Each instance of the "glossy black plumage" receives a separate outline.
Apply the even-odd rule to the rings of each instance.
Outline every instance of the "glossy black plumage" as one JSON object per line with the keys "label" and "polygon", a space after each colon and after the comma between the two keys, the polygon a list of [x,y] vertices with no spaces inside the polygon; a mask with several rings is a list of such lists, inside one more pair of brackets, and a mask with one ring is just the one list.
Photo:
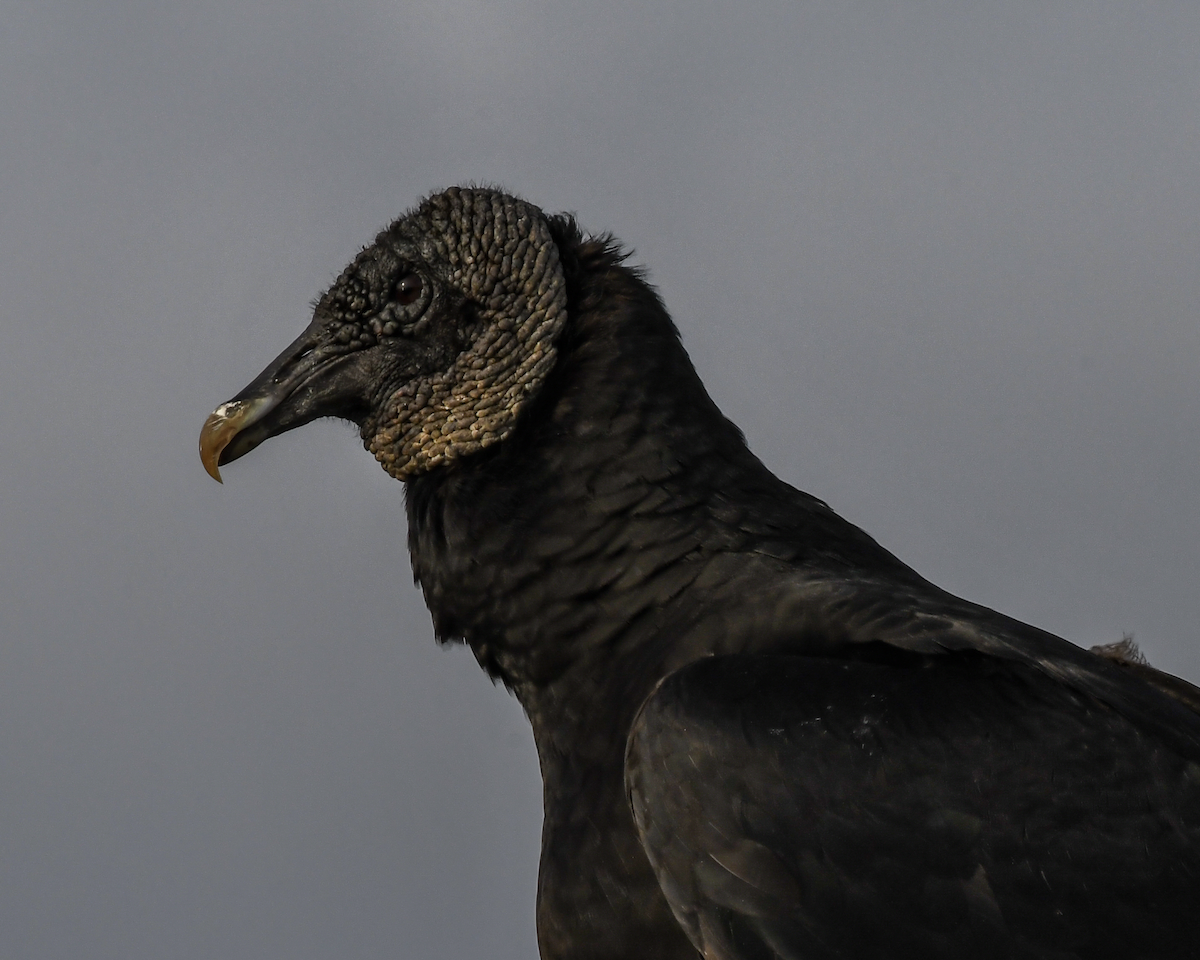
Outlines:
{"label": "glossy black plumage", "polygon": [[[572,220],[559,217],[548,224],[566,280],[567,312],[552,370],[502,442],[406,479],[410,552],[440,641],[466,641],[483,667],[515,692],[532,722],[544,781],[545,821],[537,906],[540,950],[546,960],[722,958],[1147,957],[1200,956],[1200,821],[1200,693],[1143,665],[1103,657],[937,589],[820,501],[773,477],[707,396],[659,299],[610,241],[582,239]],[[342,375],[362,422],[370,422],[368,361],[320,386],[331,393]],[[422,356],[442,356],[456,340],[432,342],[456,317],[434,317]]]}
{"label": "glossy black plumage", "polygon": [[[940,592],[818,501],[780,482],[764,468],[706,396],[658,299],[601,244],[578,249],[565,349],[542,397],[512,439],[459,470],[430,473],[409,482],[410,542],[414,563],[441,638],[466,638],[484,666],[514,688],[530,715],[542,760],[547,805],[538,924],[545,957],[684,957],[693,953],[674,936],[637,848],[622,781],[622,759],[633,714],[661,677],[709,654],[760,652],[855,657],[857,643],[876,641],[935,655],[946,649],[975,649],[1039,667],[1048,684],[1096,705],[1100,698],[1148,720],[1146,737],[1168,736],[1195,758],[1200,728],[1190,711],[1086,651]],[[674,768],[658,782],[701,798],[742,789],[769,797],[772,777],[789,773],[770,766],[737,782],[724,767],[686,777]],[[1189,817],[1177,888],[1200,903],[1199,812],[1191,792],[1170,815]],[[962,784],[964,756],[951,750],[949,729],[944,774],[926,775],[921,787],[934,805]],[[671,808],[670,836],[701,835],[713,810]],[[853,909],[824,920],[845,924],[846,939],[822,956],[859,956]],[[990,706],[1001,724],[1029,709],[1016,697]],[[819,772],[832,786],[847,786],[861,772],[829,765]],[[880,888],[856,907],[878,918],[885,914],[887,890]],[[1098,906],[1095,913],[1072,921],[1097,926],[1099,944],[1112,914]],[[629,786],[647,803],[668,803],[635,777]],[[748,943],[727,956],[756,960],[773,954]],[[901,935],[892,954],[878,950],[861,956],[914,956]],[[957,698],[953,673],[930,686]],[[1200,920],[1178,934],[1200,945]],[[1096,745],[1108,746],[1107,731],[1095,730]],[[679,760],[692,746],[672,740]],[[738,751],[737,726],[725,749]],[[702,748],[709,747],[707,732],[693,734]],[[576,243],[562,224],[564,249]],[[911,748],[900,734],[891,749]]]}
{"label": "glossy black plumage", "polygon": [[1200,768],[1119,714],[1031,666],[968,653],[871,661],[768,655],[708,658],[674,673],[644,707],[631,736],[627,773],[639,828],[676,913],[713,958],[756,957],[814,958],[1194,957],[1200,937],[1195,887],[1200,871]]}

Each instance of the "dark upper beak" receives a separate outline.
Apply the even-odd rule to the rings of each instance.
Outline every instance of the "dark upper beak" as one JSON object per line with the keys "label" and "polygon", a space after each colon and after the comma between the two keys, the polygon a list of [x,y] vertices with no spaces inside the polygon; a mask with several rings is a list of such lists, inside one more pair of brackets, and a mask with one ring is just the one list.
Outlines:
{"label": "dark upper beak", "polygon": [[320,325],[315,322],[244,389],[231,400],[218,406],[205,422],[201,430],[199,446],[201,460],[208,474],[222,483],[218,467],[241,457],[269,438],[325,416],[344,416],[352,419],[358,398],[352,384],[339,375],[347,365],[348,353],[345,347],[325,342]]}

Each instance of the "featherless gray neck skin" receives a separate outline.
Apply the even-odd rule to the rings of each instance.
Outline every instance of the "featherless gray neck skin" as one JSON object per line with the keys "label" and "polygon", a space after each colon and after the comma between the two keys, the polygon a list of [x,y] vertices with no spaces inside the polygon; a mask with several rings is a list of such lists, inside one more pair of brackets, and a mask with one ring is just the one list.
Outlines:
{"label": "featherless gray neck skin", "polygon": [[556,339],[566,319],[566,289],[558,254],[543,214],[534,206],[493,189],[452,188],[432,196],[385,231],[351,263],[317,304],[311,326],[245,390],[211,414],[201,434],[201,455],[208,473],[220,481],[219,466],[242,456],[267,438],[323,416],[343,417],[359,423],[365,445],[390,475],[401,480],[493,445],[510,434],[524,405],[536,394],[554,363]]}
{"label": "featherless gray neck skin", "polygon": [[392,477],[403,479],[449,460],[471,454],[504,439],[511,431],[523,406],[538,390],[555,360],[554,341],[566,318],[566,290],[558,255],[541,213],[530,205],[495,191],[453,189],[429,198],[414,214],[400,220],[379,239],[389,241],[402,259],[418,254],[423,262],[443,265],[442,283],[463,297],[462,306],[473,316],[474,328],[463,332],[469,343],[449,368],[400,385],[362,425],[365,445]]}

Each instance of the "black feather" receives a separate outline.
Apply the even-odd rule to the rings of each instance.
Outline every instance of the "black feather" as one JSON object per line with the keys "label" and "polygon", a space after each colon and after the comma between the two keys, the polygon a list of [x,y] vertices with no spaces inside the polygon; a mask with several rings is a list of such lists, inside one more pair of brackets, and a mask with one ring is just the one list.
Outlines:
{"label": "black feather", "polygon": [[[1200,807],[1196,806],[1200,724],[1193,712],[1107,659],[940,591],[818,500],[778,480],[759,462],[706,394],[657,295],[611,237],[584,239],[571,218],[551,220],[568,281],[570,313],[555,370],[511,437],[495,449],[407,483],[412,559],[440,637],[466,640],[487,670],[514,690],[532,721],[545,783],[545,823],[538,920],[543,957],[695,957],[680,925],[714,957],[1185,956],[1200,932],[1185,904],[1200,903]],[[636,832],[623,783],[626,740],[638,709],[664,677],[630,747],[629,790],[650,825]],[[745,875],[711,858],[716,835],[733,845]],[[855,731],[859,722],[872,726],[873,762]],[[837,700],[837,717],[825,716],[824,699]],[[1038,887],[1044,871],[1057,899]]]}

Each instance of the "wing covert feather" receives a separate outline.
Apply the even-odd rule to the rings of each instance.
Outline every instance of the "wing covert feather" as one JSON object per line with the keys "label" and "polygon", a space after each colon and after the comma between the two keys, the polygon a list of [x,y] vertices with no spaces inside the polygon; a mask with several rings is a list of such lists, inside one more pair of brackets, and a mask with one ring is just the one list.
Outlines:
{"label": "wing covert feather", "polygon": [[941,957],[1178,958],[1200,956],[1200,766],[1180,756],[1113,710],[1026,665],[966,652],[886,664],[788,656],[744,655],[704,659],[669,676],[643,706],[627,744],[626,778],[639,834],[674,912],[705,957],[723,960]]}

